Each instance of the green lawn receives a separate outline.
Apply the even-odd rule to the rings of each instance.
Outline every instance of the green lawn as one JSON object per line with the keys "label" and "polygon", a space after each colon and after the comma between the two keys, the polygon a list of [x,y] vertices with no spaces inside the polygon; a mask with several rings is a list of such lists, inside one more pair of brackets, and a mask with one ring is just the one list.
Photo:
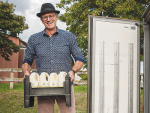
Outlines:
{"label": "green lawn", "polygon": [[[24,84],[20,84],[21,83],[17,84],[14,84],[14,89],[12,90],[9,89],[10,84],[0,84],[0,113],[37,113],[37,101],[35,97],[35,102],[33,103],[35,103],[34,107],[30,108],[24,108]],[[75,95],[76,103],[76,110],[77,112],[75,113],[87,113],[87,85],[83,85],[85,86],[74,86]],[[140,113],[144,113],[142,112],[143,98],[143,90],[141,90],[141,95],[140,99],[141,101],[140,105],[141,103],[141,108]],[[59,113],[59,109],[56,103],[55,106],[55,112],[53,113]]]}
{"label": "green lawn", "polygon": [[141,89],[140,98],[140,113],[143,113],[142,109],[143,103],[143,89]]}
{"label": "green lawn", "polygon": [[[0,113],[37,113],[37,101],[35,97],[34,107],[30,108],[24,108],[24,84],[20,84],[21,83],[17,84],[14,84],[14,86],[13,90],[9,90],[10,84],[0,84]],[[76,109],[77,113],[87,113],[87,87],[86,85],[84,86],[74,86],[75,93],[76,105]],[[55,105],[55,109],[54,113],[59,113],[59,109],[56,103]]]}

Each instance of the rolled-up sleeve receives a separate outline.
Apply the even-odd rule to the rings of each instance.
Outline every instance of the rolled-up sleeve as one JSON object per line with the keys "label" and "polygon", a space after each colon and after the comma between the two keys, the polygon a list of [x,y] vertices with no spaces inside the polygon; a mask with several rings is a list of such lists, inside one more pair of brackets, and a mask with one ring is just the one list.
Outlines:
{"label": "rolled-up sleeve", "polygon": [[35,54],[35,50],[34,43],[32,42],[34,42],[32,38],[34,37],[31,36],[28,41],[27,46],[27,48],[25,54],[25,58],[23,62],[24,63],[22,64],[27,63],[31,66],[33,62]]}
{"label": "rolled-up sleeve", "polygon": [[71,43],[70,46],[71,53],[75,60],[76,61],[80,61],[84,63],[84,58],[78,46],[77,40],[77,36],[76,38],[72,33],[72,37],[70,43]]}

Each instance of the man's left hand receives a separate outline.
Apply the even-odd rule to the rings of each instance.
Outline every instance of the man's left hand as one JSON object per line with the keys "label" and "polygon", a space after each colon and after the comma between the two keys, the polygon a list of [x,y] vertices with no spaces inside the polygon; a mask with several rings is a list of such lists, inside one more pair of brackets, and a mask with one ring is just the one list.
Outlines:
{"label": "man's left hand", "polygon": [[68,73],[71,79],[71,82],[75,81],[74,80],[74,73],[71,69]]}

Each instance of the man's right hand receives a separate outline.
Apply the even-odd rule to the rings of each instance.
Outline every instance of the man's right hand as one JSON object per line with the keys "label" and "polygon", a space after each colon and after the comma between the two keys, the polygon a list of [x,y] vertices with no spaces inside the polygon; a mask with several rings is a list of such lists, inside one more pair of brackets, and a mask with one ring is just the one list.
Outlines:
{"label": "man's right hand", "polygon": [[29,77],[31,68],[30,65],[28,63],[24,63],[22,66],[22,70],[24,74],[23,79],[24,82],[25,75],[28,75]]}
{"label": "man's right hand", "polygon": [[30,76],[30,73],[27,71],[24,73],[23,82],[25,78],[25,74],[26,75]]}

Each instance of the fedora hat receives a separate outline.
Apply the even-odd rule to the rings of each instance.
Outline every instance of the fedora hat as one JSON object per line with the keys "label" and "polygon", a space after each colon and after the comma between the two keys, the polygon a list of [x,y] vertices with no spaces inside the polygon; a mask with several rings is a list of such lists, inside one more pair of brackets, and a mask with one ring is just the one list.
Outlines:
{"label": "fedora hat", "polygon": [[55,7],[50,3],[45,3],[43,4],[42,4],[40,13],[35,14],[39,17],[41,17],[42,14],[49,12],[54,12],[58,14],[61,12],[57,10],[55,10]]}

